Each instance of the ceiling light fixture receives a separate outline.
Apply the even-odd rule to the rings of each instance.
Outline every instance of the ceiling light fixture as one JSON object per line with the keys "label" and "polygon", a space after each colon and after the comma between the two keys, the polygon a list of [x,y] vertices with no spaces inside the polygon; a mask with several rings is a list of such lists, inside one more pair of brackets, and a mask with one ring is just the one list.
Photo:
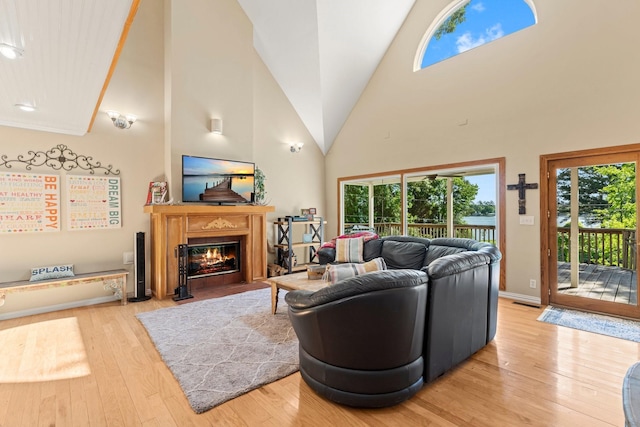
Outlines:
{"label": "ceiling light fixture", "polygon": [[290,150],[292,153],[296,153],[300,152],[304,144],[305,143],[299,142],[297,143],[292,143],[290,146]]}
{"label": "ceiling light fixture", "polygon": [[18,103],[14,105],[14,106],[22,110],[22,111],[31,112],[35,111],[36,109],[35,105],[23,103]]}
{"label": "ceiling light fixture", "polygon": [[123,115],[116,111],[110,110],[106,112],[113,123],[117,128],[122,129],[126,129],[130,128],[133,123],[136,122],[137,118],[135,115],[129,114]]}
{"label": "ceiling light fixture", "polygon": [[22,56],[23,54],[23,50],[18,48],[15,46],[4,43],[0,43],[0,54],[9,59],[15,59]]}

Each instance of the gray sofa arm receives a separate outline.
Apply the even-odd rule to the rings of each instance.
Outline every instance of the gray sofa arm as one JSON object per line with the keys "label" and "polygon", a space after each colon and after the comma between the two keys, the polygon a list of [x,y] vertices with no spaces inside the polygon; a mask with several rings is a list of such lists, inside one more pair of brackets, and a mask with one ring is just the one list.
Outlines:
{"label": "gray sofa arm", "polygon": [[381,290],[417,286],[427,282],[428,278],[425,272],[414,270],[380,270],[345,279],[334,284],[321,289],[315,292],[303,290],[296,290],[288,292],[285,296],[285,300],[289,306],[294,309],[301,310],[306,309],[364,293]]}
{"label": "gray sofa arm", "polygon": [[492,264],[501,260],[502,255],[498,248],[494,245],[486,242],[480,242],[472,239],[460,238],[436,238],[431,240],[431,245],[437,246],[458,247],[466,249],[468,251],[474,251],[488,255]]}
{"label": "gray sofa arm", "polygon": [[476,267],[486,265],[491,263],[491,259],[489,255],[481,252],[462,252],[456,254],[446,255],[435,260],[421,270],[428,272],[429,278],[436,279],[457,274],[476,268]]}

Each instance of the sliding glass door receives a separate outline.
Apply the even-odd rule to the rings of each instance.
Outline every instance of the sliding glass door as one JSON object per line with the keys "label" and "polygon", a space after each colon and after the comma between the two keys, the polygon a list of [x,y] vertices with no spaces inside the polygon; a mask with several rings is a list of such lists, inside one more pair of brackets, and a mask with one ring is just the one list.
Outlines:
{"label": "sliding glass door", "polygon": [[362,230],[374,231],[381,236],[402,234],[402,188],[399,176],[387,176],[349,182],[342,185],[343,216],[342,227],[343,233]]}
{"label": "sliding glass door", "polygon": [[397,175],[375,176],[343,181],[341,187],[341,233],[362,230],[372,230],[381,236],[394,235],[405,235],[430,238],[449,237],[463,237],[497,244],[497,176],[495,168],[473,168],[443,171],[413,171]]}

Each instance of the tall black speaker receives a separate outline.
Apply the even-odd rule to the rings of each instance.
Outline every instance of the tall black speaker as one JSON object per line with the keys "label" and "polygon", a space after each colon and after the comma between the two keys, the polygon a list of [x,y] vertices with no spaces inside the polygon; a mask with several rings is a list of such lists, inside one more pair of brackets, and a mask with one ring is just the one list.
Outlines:
{"label": "tall black speaker", "polygon": [[145,232],[135,232],[134,237],[134,297],[127,299],[131,302],[138,302],[150,299],[151,297],[146,295],[146,268],[145,255]]}

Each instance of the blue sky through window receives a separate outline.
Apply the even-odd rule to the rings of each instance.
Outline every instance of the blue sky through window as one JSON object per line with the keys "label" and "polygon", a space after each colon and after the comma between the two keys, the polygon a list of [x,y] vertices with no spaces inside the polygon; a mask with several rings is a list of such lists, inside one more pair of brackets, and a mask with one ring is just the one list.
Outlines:
{"label": "blue sky through window", "polygon": [[483,175],[468,176],[464,178],[472,184],[477,184],[479,188],[478,189],[478,193],[475,198],[473,202],[486,201],[492,201],[497,204],[496,195],[496,174],[489,174]]}
{"label": "blue sky through window", "polygon": [[452,33],[443,35],[438,41],[434,37],[429,40],[427,48],[422,60],[421,68],[423,68],[510,34],[527,27],[535,24],[535,18],[533,12],[524,0],[471,0],[467,7],[465,21],[457,26],[456,30]]}

